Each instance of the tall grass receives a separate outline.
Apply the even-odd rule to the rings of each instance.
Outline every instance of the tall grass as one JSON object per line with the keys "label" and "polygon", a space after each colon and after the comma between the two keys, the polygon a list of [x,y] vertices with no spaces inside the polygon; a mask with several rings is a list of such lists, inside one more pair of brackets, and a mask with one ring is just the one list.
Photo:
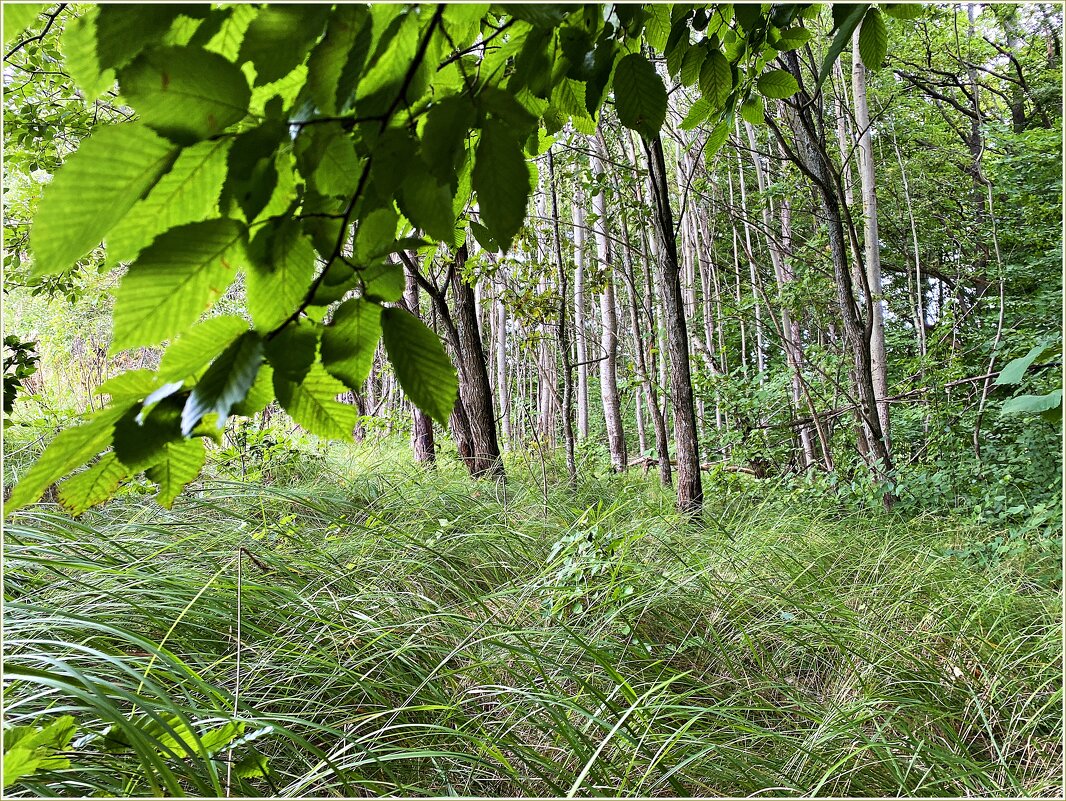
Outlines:
{"label": "tall grass", "polygon": [[[551,465],[513,464],[507,488],[469,482],[450,464],[427,476],[386,451],[346,451],[329,480],[268,486],[213,479],[167,512],[135,492],[75,521],[44,503],[16,517],[6,530],[5,722],[19,726],[72,714],[79,727],[67,769],[39,772],[10,789],[21,795],[800,795],[1060,796],[1062,787],[1061,597],[1008,570],[981,573],[942,554],[961,533],[934,518],[911,521],[796,508],[780,491],[749,485],[716,492],[703,527],[683,526],[670,512],[670,498],[639,476],[588,477],[572,494]],[[268,759],[266,776],[249,767],[251,754]]]}

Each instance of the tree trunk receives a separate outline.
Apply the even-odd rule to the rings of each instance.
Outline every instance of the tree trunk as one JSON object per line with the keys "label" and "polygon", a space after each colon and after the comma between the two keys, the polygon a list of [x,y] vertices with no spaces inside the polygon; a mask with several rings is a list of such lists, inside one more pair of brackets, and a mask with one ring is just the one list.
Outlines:
{"label": "tree trunk", "polygon": [[879,419],[886,448],[891,452],[886,348],[885,341],[883,288],[882,281],[874,161],[865,75],[866,71],[858,52],[858,30],[853,39],[852,87],[856,123],[858,130],[858,153],[864,224],[864,251],[867,285],[871,301],[871,319],[870,354],[872,375]]}
{"label": "tree trunk", "polygon": [[577,369],[577,433],[582,440],[589,436],[588,361],[586,341],[586,286],[585,245],[586,219],[583,205],[584,198],[579,188],[575,188],[573,199],[574,257],[575,265],[574,300],[574,323]]}
{"label": "tree trunk", "polygon": [[677,509],[684,514],[696,515],[702,511],[703,496],[694,400],[691,378],[688,340],[676,247],[674,225],[661,139],[657,134],[653,139],[643,139],[649,167],[649,183],[655,232],[659,247],[659,260],[667,333],[678,475],[677,494]]}
{"label": "tree trunk", "polygon": [[[435,466],[435,449],[432,419],[416,406],[412,404],[413,412],[412,445],[416,461],[424,465],[431,467]],[[404,298],[407,310],[417,318],[421,319],[419,294],[418,285],[414,277],[409,271],[405,271],[405,289]]]}
{"label": "tree trunk", "polygon": [[563,260],[553,151],[549,148],[549,181],[551,192],[552,216],[556,262],[559,279],[559,305],[558,336],[563,368],[563,393],[562,402],[563,432],[566,466],[571,489],[575,489],[577,480],[575,452],[575,438],[573,420],[573,380],[567,317],[568,293],[567,273]]}
{"label": "tree trunk", "polygon": [[[617,355],[618,351],[617,320],[613,284],[610,245],[607,233],[607,216],[605,194],[601,187],[593,197],[593,208],[597,217],[594,228],[599,267],[604,280],[604,289],[600,296],[600,305],[602,329],[601,337],[600,388],[612,468],[616,472],[624,471],[627,465],[627,456],[617,379]],[[604,147],[597,136],[594,146],[599,152],[592,158],[593,173],[602,179],[604,170],[599,149]]]}
{"label": "tree trunk", "polygon": [[472,475],[476,477],[490,476],[501,479],[504,475],[503,464],[499,448],[489,375],[478,322],[474,290],[461,275],[467,256],[467,251],[464,245],[458,249],[451,270],[451,286],[456,299],[455,319],[458,338],[457,358],[460,376],[460,393],[469,419],[473,451]]}

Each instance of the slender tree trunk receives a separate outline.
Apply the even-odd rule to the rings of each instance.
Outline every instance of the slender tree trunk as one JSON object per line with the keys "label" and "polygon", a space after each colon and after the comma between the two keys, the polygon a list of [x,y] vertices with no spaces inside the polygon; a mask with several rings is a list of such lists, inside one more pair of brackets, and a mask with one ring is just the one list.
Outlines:
{"label": "slender tree trunk", "polygon": [[645,139],[644,144],[649,167],[649,185],[652,202],[653,222],[659,247],[661,280],[664,300],[664,314],[667,329],[678,475],[677,506],[681,513],[695,515],[702,511],[703,495],[694,399],[691,378],[688,340],[676,247],[674,225],[661,139],[657,134],[653,139]]}
{"label": "slender tree trunk", "polygon": [[874,161],[866,83],[866,71],[859,55],[858,38],[860,33],[856,30],[853,40],[852,88],[858,139],[859,168],[863,207],[866,280],[871,298],[871,326],[870,349],[871,369],[879,419],[886,448],[891,451],[886,347],[885,340],[883,291],[881,268]]}
{"label": "slender tree trunk", "polygon": [[[412,431],[412,445],[416,461],[430,467],[435,466],[435,449],[432,419],[412,403],[413,426]],[[404,298],[408,311],[421,320],[420,304],[418,285],[414,277],[409,271],[405,271],[405,289]]]}
{"label": "slender tree trunk", "polygon": [[567,315],[568,297],[567,272],[563,261],[554,159],[553,151],[549,148],[549,180],[551,191],[552,215],[556,262],[559,280],[559,346],[562,358],[563,378],[562,416],[566,466],[571,489],[576,488],[577,478],[575,452],[575,437],[573,419],[573,380]]}
{"label": "slender tree trunk", "polygon": [[[604,289],[600,296],[600,304],[602,331],[601,336],[600,388],[612,468],[616,472],[624,471],[627,465],[627,456],[617,379],[617,364],[618,346],[616,306],[611,270],[612,260],[607,229],[607,215],[605,194],[601,187],[593,197],[593,208],[597,217],[594,228],[599,267],[604,280]],[[592,159],[593,173],[602,179],[604,169],[601,159],[603,144],[598,138],[593,142],[597,152]]]}
{"label": "slender tree trunk", "polygon": [[572,208],[573,217],[575,274],[574,293],[574,322],[577,368],[577,431],[579,438],[586,439],[589,435],[588,360],[586,340],[586,263],[585,258],[586,222],[583,196],[580,189],[575,187]]}

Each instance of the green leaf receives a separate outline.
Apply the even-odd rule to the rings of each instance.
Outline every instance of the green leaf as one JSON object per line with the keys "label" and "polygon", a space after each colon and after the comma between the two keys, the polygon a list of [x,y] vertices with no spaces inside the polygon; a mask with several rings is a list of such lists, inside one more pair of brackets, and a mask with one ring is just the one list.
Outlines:
{"label": "green leaf", "polygon": [[264,409],[275,398],[273,386],[273,368],[268,364],[262,364],[255,380],[244,399],[232,407],[231,414],[240,416],[251,417]]}
{"label": "green leaf", "polygon": [[244,399],[253,383],[263,359],[263,341],[253,332],[247,332],[228,347],[211,366],[193,389],[182,411],[181,422],[182,436],[188,436],[204,416],[212,413],[218,415],[217,428],[223,428],[233,406]]}
{"label": "green leaf", "polygon": [[143,399],[159,388],[160,384],[159,378],[154,371],[147,369],[139,369],[135,370],[128,370],[106,381],[94,390],[95,395],[109,394],[115,400],[130,400],[135,401]]}
{"label": "green leaf", "polygon": [[708,52],[704,47],[692,47],[685,53],[680,71],[680,77],[684,86],[692,86],[696,84],[700,78],[702,65],[707,56]]}
{"label": "green leaf", "polygon": [[127,411],[128,405],[120,405],[106,408],[96,413],[81,425],[62,431],[49,445],[16,485],[5,505],[5,513],[11,512],[38,500],[49,486],[104,450],[111,443],[114,424]]}
{"label": "green leaf", "polygon": [[298,168],[311,187],[321,195],[350,197],[356,190],[360,179],[362,161],[356,153],[354,139],[339,125],[329,124],[306,126],[297,138],[295,146]]}
{"label": "green leaf", "polygon": [[233,141],[233,145],[228,154],[219,204],[225,214],[234,202],[239,206],[247,222],[253,222],[267,205],[278,184],[277,152],[283,143],[289,142],[288,126],[281,122],[271,120],[238,135]]}
{"label": "green leaf", "polygon": [[422,134],[421,147],[423,157],[434,177],[441,183],[451,183],[454,179],[459,160],[464,154],[470,127],[474,124],[475,111],[469,99],[465,95],[446,98],[430,107]]}
{"label": "green leaf", "polygon": [[100,4],[95,18],[95,47],[100,66],[109,69],[118,69],[125,66],[149,45],[161,40],[170,29],[174,21],[181,13],[189,11],[188,7],[176,4]]}
{"label": "green leaf", "polygon": [[514,138],[510,129],[498,121],[490,120],[484,125],[476,152],[476,160],[472,176],[473,187],[477,194],[481,220],[503,251],[507,249],[524,222],[530,190],[530,177],[521,142]]}
{"label": "green leaf", "polygon": [[88,509],[110,499],[123,480],[130,474],[130,470],[118,460],[114,452],[107,452],[94,464],[84,471],[75,475],[58,485],[58,497],[61,504],[73,515],[78,516]]}
{"label": "green leaf", "polygon": [[184,487],[198,476],[206,460],[206,449],[202,439],[198,437],[190,439],[182,439],[166,443],[163,447],[163,458],[145,471],[147,477],[158,484],[159,490],[156,499],[159,504],[169,509]]}
{"label": "green leaf", "polygon": [[1045,351],[1048,347],[1045,343],[1041,343],[1030,350],[1025,356],[1012,360],[1002,370],[994,383],[996,385],[1012,385],[1020,383],[1027,370]]}
{"label": "green leaf", "polygon": [[458,391],[457,374],[438,337],[419,320],[407,311],[397,308],[385,308],[381,318],[383,342],[390,361],[394,367],[398,381],[406,394],[420,409],[442,425],[446,425],[455,403]]}
{"label": "green leaf", "polygon": [[842,51],[850,42],[855,29],[859,26],[870,4],[835,4],[833,8],[835,34],[821,66],[815,91],[819,90],[831,71],[834,64]]}
{"label": "green leaf", "polygon": [[763,74],[758,78],[757,87],[760,93],[768,98],[781,99],[791,97],[799,91],[798,81],[788,72],[780,69],[774,69]]}
{"label": "green leaf", "polygon": [[1004,403],[1001,414],[1031,414],[1047,412],[1058,408],[1062,401],[1063,392],[1060,388],[1050,393],[1042,395],[1033,395],[1029,394],[1011,398]]}
{"label": "green leaf", "polygon": [[370,372],[382,329],[381,321],[382,307],[378,304],[359,298],[347,300],[337,308],[330,322],[323,331],[321,349],[323,365],[327,371],[344,382],[352,391],[360,391]]}
{"label": "green leaf", "polygon": [[628,128],[635,130],[643,136],[651,138],[657,135],[665,120],[667,105],[667,96],[665,87],[654,66],[640,53],[632,53],[622,58],[616,66],[613,81],[616,110],[621,123]]}
{"label": "green leaf", "polygon": [[376,209],[363,217],[356,232],[354,242],[354,256],[357,263],[366,265],[383,257],[388,254],[395,240],[398,217],[393,208],[389,207]]}
{"label": "green leaf", "polygon": [[772,46],[779,51],[789,51],[798,49],[810,41],[813,35],[809,29],[799,27],[795,27],[782,32],[777,42]]}
{"label": "green leaf", "polygon": [[158,403],[145,414],[146,402],[141,410],[132,408],[115,424],[113,438],[114,452],[121,463],[134,473],[144,470],[159,461],[163,453],[163,447],[166,443],[179,437],[183,399],[172,394]]}
{"label": "green leaf", "polygon": [[3,788],[7,787],[26,776],[32,775],[39,770],[62,770],[70,767],[70,760],[55,753],[67,749],[76,731],[73,716],[66,715],[56,719],[46,726],[15,726],[4,728]]}
{"label": "green leaf", "polygon": [[713,109],[723,108],[733,88],[733,77],[729,61],[720,50],[712,50],[707,57],[702,66],[699,82],[700,90]]}
{"label": "green leaf", "polygon": [[248,330],[248,323],[243,319],[229,314],[209,318],[184,331],[169,345],[160,362],[159,375],[168,378],[184,379],[194,375],[213,360],[227,347],[242,334]]}
{"label": "green leaf", "polygon": [[728,139],[732,126],[732,118],[721,120],[712,130],[708,136],[704,149],[704,159],[708,169],[713,169],[713,160],[715,156]]}
{"label": "green leaf", "polygon": [[330,9],[328,5],[306,4],[268,4],[261,7],[257,16],[252,20],[245,33],[238,58],[240,62],[251,60],[255,66],[257,86],[267,84],[282,78],[303,62],[315,41],[322,32],[326,17]]}
{"label": "green leaf", "polygon": [[372,36],[370,16],[366,6],[351,4],[342,4],[334,9],[326,30],[326,34],[309,57],[307,87],[313,101],[323,114],[331,116],[339,114],[345,109],[368,51]]}
{"label": "green leaf", "polygon": [[171,228],[217,216],[219,197],[226,174],[227,155],[230,145],[228,139],[199,143],[183,150],[168,173],[162,177],[146,198],[136,203],[129,213],[106,236],[107,264],[132,261],[155,237]]}
{"label": "green leaf", "polygon": [[765,114],[763,97],[754,96],[743,102],[740,111],[742,119],[754,125],[762,125],[765,121]]}
{"label": "green leaf", "polygon": [[710,101],[705,97],[699,97],[692,105],[680,125],[681,130],[691,130],[699,126],[704,123],[713,111]]}
{"label": "green leaf", "polygon": [[268,757],[253,752],[247,755],[236,762],[233,767],[233,774],[239,778],[259,778],[267,776],[271,774]]}
{"label": "green leaf", "polygon": [[221,12],[226,14],[226,18],[221,22],[218,30],[204,46],[205,50],[219,54],[231,62],[237,59],[244,36],[253,19],[258,15],[259,7],[249,4],[236,4],[227,9],[222,9]]}
{"label": "green leaf", "polygon": [[[93,9],[69,22],[64,29],[60,43],[64,58],[64,67],[74,82],[83,92],[86,102],[94,102],[114,86],[116,79],[115,69],[101,67],[100,60],[97,54],[96,21],[99,10]],[[25,7],[12,5],[5,8]]]}
{"label": "green leaf", "polygon": [[452,212],[452,193],[449,186],[438,182],[428,170],[420,165],[416,169],[410,172],[400,189],[397,203],[404,214],[415,227],[422,230],[435,239],[450,242],[452,238],[455,224],[455,218]]}
{"label": "green leaf", "polygon": [[291,322],[278,333],[265,342],[266,358],[278,377],[287,381],[298,382],[305,377],[317,355],[319,334],[318,326],[311,321],[304,319]]}
{"label": "green leaf", "polygon": [[887,54],[888,46],[888,32],[883,18],[877,8],[871,8],[863,20],[859,36],[859,51],[862,62],[867,69],[874,70],[880,68]]}
{"label": "green leaf", "polygon": [[119,73],[120,93],[138,113],[145,124],[176,142],[185,145],[213,136],[245,117],[251,97],[247,80],[239,68],[221,56],[195,47],[161,47],[147,51]]}
{"label": "green leaf", "polygon": [[64,164],[50,185],[46,187],[31,229],[30,240],[35,260],[33,275],[37,277],[67,270],[80,258],[98,245],[110,231],[172,165],[178,149],[140,124],[125,124],[98,128]]}
{"label": "green leaf", "polygon": [[890,3],[880,6],[888,15],[898,19],[905,20],[916,19],[925,16],[927,6],[920,3]]}
{"label": "green leaf", "polygon": [[268,331],[277,327],[299,308],[305,297],[314,275],[316,266],[315,252],[310,240],[303,234],[298,219],[288,218],[275,228],[264,227],[253,241],[250,251],[253,257],[247,273],[247,306],[257,330]]}
{"label": "green leaf", "polygon": [[365,290],[366,297],[372,300],[384,302],[396,302],[403,294],[405,282],[404,270],[400,265],[390,262],[379,262],[364,269],[360,274]]}
{"label": "green leaf", "polygon": [[114,313],[114,333],[111,348],[113,353],[132,347],[157,344],[189,327],[219,299],[234,279],[238,267],[247,262],[244,227],[232,220],[218,219],[181,226],[164,233],[143,251],[124,277],[116,294]]}
{"label": "green leaf", "polygon": [[664,4],[650,3],[646,7],[649,16],[645,26],[645,34],[650,47],[661,53],[665,50],[671,31],[670,7]]}
{"label": "green leaf", "polygon": [[41,13],[50,8],[52,4],[30,3],[26,4],[6,3],[3,8],[3,41],[5,45],[11,43],[31,25]]}
{"label": "green leaf", "polygon": [[38,770],[44,757],[36,755],[33,749],[18,747],[5,748],[3,759],[3,785],[5,789],[24,777],[32,775]]}
{"label": "green leaf", "polygon": [[337,439],[351,439],[357,416],[356,407],[336,401],[336,395],[348,391],[342,383],[328,374],[320,363],[315,363],[301,383],[286,381],[275,374],[275,392],[280,403],[293,420],[310,432],[322,437]]}

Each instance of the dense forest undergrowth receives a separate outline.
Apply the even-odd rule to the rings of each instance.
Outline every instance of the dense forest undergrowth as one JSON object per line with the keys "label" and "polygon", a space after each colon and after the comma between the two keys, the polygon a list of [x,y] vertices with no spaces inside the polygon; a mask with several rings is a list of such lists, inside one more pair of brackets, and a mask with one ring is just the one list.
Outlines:
{"label": "dense forest undergrowth", "polygon": [[4,4],[3,143],[4,792],[16,796],[1063,796],[1062,5],[1053,3],[353,4]]}
{"label": "dense forest undergrowth", "polygon": [[993,540],[997,531],[944,516],[885,513],[876,502],[742,475],[720,474],[711,482],[704,524],[687,523],[672,510],[672,498],[648,477],[590,469],[572,491],[559,458],[510,458],[507,485],[474,482],[448,457],[431,474],[410,463],[401,441],[327,448],[274,447],[267,460],[249,448],[220,451],[202,482],[168,512],[152,502],[146,481],[76,521],[49,502],[17,515],[6,531],[6,673],[18,686],[5,703],[12,724],[63,713],[73,718],[62,769],[40,770],[25,787],[41,794],[520,795],[841,795],[1054,796],[1061,792],[1061,623],[1057,552],[979,566],[959,553]]}

